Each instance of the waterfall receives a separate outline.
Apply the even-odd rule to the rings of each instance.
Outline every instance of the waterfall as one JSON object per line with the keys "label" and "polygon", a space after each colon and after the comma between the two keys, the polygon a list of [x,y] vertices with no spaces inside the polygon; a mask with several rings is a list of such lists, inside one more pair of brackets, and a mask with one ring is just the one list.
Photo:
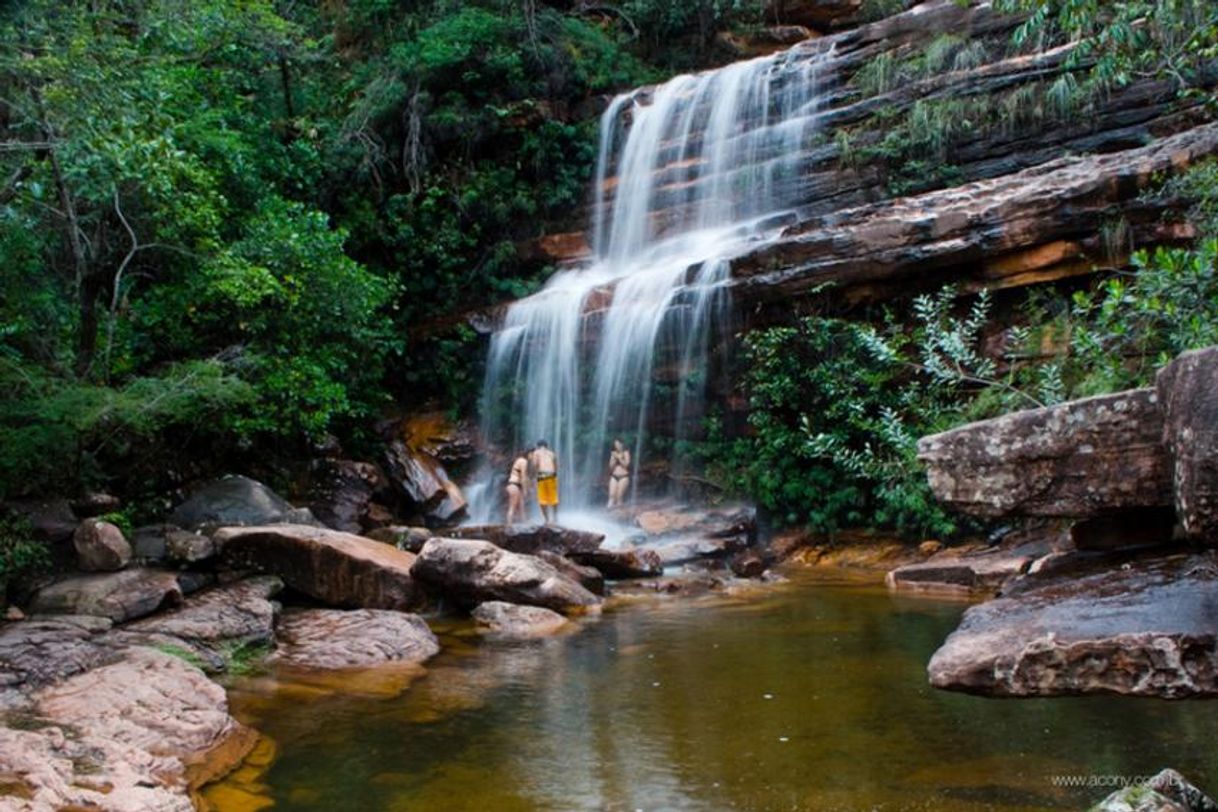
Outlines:
{"label": "waterfall", "polygon": [[[773,238],[800,196],[799,160],[817,131],[818,72],[827,55],[813,43],[781,53],[674,80],[617,97],[602,116],[594,189],[593,259],[581,267],[556,273],[541,292],[512,304],[491,342],[482,406],[485,437],[512,453],[545,438],[560,457],[560,496],[565,511],[604,504],[608,449],[618,436],[632,447],[635,470],[647,461],[649,426],[670,422],[677,442],[703,414],[707,355],[717,331],[727,330],[729,259],[759,241]],[[475,514],[489,519],[487,505],[475,505]]]}

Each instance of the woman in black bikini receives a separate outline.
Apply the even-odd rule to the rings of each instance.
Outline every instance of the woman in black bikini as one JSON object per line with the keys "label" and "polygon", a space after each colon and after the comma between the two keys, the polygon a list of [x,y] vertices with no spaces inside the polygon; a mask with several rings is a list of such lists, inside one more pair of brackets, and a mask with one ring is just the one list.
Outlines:
{"label": "woman in black bikini", "polygon": [[528,453],[522,451],[516,457],[510,470],[508,482],[505,489],[507,498],[507,510],[506,523],[510,525],[516,521],[524,519],[524,491],[528,474]]}
{"label": "woman in black bikini", "polygon": [[629,486],[630,476],[631,455],[620,439],[614,439],[609,462],[610,474],[608,508],[614,508],[622,505]]}

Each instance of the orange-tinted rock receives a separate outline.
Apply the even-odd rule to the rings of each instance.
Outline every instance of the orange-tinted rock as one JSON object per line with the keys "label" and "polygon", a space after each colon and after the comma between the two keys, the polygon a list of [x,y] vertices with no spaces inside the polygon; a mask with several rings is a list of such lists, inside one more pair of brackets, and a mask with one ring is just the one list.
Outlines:
{"label": "orange-tinted rock", "polygon": [[384,543],[346,533],[299,525],[271,525],[262,527],[223,528],[215,534],[224,563],[235,569],[249,569],[280,576],[288,586],[327,604],[339,607],[408,610],[422,607],[426,598],[410,575],[416,556]]}
{"label": "orange-tinted rock", "polygon": [[340,611],[312,609],[286,612],[277,626],[278,647],[272,659],[276,662],[303,668],[330,669],[365,668],[391,662],[421,663],[439,652],[439,643],[425,621],[417,615],[393,611],[373,610]]}

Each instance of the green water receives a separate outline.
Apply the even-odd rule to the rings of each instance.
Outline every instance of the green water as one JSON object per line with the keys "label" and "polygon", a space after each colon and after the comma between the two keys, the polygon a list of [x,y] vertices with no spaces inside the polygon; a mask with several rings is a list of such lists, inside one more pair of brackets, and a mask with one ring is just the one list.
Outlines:
{"label": "green water", "polygon": [[353,695],[262,680],[232,692],[237,710],[273,740],[278,751],[263,774],[248,770],[206,794],[217,810],[254,809],[273,801],[275,810],[1017,810],[1081,809],[1108,793],[1109,788],[1062,788],[1058,776],[1143,776],[1172,765],[1203,787],[1218,787],[1218,703],[1120,699],[990,700],[934,691],[926,685],[924,663],[957,621],[963,605],[889,597],[880,587],[802,580],[749,600],[671,601],[615,609],[566,637],[523,644],[479,642],[458,628],[442,636],[448,650],[429,664],[428,673],[400,696]]}

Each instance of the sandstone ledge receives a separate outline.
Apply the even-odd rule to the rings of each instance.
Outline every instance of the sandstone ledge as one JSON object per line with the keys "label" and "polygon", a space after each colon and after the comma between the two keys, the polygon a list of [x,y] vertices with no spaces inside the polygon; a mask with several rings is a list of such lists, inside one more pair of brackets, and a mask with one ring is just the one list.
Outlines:
{"label": "sandstone ledge", "polygon": [[1218,562],[1213,554],[1175,556],[1082,577],[1067,576],[1029,585],[1015,593],[968,609],[958,628],[935,654],[928,667],[931,684],[940,688],[994,696],[1026,697],[1102,693],[1174,698],[1218,696],[1218,618],[1212,610],[1218,603]]}

